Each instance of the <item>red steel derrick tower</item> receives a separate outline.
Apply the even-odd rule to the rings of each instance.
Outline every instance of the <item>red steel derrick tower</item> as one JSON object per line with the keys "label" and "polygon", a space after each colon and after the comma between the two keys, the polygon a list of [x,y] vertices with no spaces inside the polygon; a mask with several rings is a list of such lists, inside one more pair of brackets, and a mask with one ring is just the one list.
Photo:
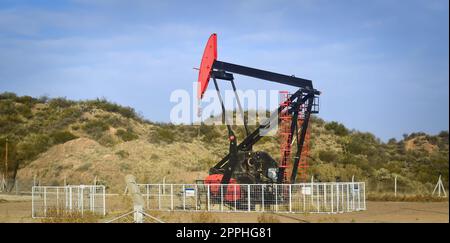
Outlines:
{"label": "red steel derrick tower", "polygon": [[[289,98],[291,94],[286,91],[280,91],[280,107],[282,107],[281,111],[279,115],[280,121],[279,133],[281,158],[279,167],[283,170],[283,178],[282,183],[289,183],[289,178],[286,176],[292,172],[292,147],[293,143],[297,141],[297,134],[292,133],[291,128],[293,118],[291,113],[287,112],[288,108],[292,105]],[[301,182],[306,182],[307,178],[307,174],[308,164],[307,157],[309,156],[310,146],[310,131],[309,126],[306,132],[305,139],[299,162],[298,167],[298,175]],[[297,121],[297,127],[302,127],[304,120],[304,112],[306,106],[302,105],[299,110]]]}
{"label": "red steel derrick tower", "polygon": [[287,112],[288,107],[290,106],[289,93],[286,91],[280,91],[280,107],[282,107],[281,111],[279,115],[280,121],[279,133],[281,157],[279,167],[283,169],[283,178],[282,183],[286,184],[289,183],[287,177],[289,168],[288,164],[292,157],[291,155],[292,141],[291,127],[292,115]]}

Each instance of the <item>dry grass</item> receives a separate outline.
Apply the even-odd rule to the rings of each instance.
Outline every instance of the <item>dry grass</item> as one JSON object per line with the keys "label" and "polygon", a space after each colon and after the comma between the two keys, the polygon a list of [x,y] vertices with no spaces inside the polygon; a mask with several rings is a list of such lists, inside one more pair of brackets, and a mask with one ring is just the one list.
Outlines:
{"label": "dry grass", "polygon": [[79,211],[74,211],[70,212],[65,210],[61,210],[51,209],[47,211],[47,213],[48,217],[41,220],[42,223],[94,223],[99,222],[100,216],[91,212],[84,212],[83,214]]}
{"label": "dry grass", "polygon": [[214,214],[206,212],[202,212],[198,213],[194,213],[191,218],[192,223],[220,223],[220,222],[219,218],[214,215]]}
{"label": "dry grass", "polygon": [[[93,140],[85,138],[79,138],[51,148],[28,166],[18,171],[18,179],[24,181],[33,181],[33,175],[38,175],[42,184],[47,185],[54,181],[62,185],[66,176],[68,184],[92,184],[95,177],[107,186],[107,191],[111,193],[122,193],[125,187],[124,176],[128,174],[135,174],[139,183],[160,183],[165,176],[167,183],[193,183],[196,179],[203,178],[207,175],[207,163],[218,160],[215,155],[200,143],[194,142],[187,145],[176,142],[164,145],[153,144],[143,139],[139,139],[119,144],[113,147],[105,147]],[[121,157],[121,153],[129,155]],[[53,168],[61,168],[57,171]]]}
{"label": "dry grass", "polygon": [[395,197],[395,195],[391,193],[378,193],[374,194],[368,194],[367,196],[367,200],[370,201],[386,201],[407,202],[443,202],[448,201],[448,196],[447,198],[439,197],[428,195],[413,194],[409,194],[397,195],[397,197]]}
{"label": "dry grass", "polygon": [[277,216],[276,216],[272,214],[268,214],[264,213],[260,215],[259,215],[257,219],[257,222],[260,223],[280,223],[280,221]]}
{"label": "dry grass", "polygon": [[[335,216],[326,216],[328,217],[324,217],[317,219],[317,223],[339,223],[339,219]],[[353,218],[352,220],[354,220]]]}

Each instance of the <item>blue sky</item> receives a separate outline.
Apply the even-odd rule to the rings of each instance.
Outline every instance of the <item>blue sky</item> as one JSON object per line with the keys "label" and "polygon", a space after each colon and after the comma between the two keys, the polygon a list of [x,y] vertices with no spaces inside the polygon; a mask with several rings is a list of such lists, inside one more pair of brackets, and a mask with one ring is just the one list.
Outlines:
{"label": "blue sky", "polygon": [[[393,137],[400,138],[403,133],[422,131],[434,134],[442,130],[448,130],[449,118],[449,16],[447,0],[397,0],[349,1],[319,0],[282,1],[124,1],[108,0],[40,1],[0,0],[0,91],[11,91],[22,95],[58,97],[63,96],[72,99],[88,99],[103,97],[120,104],[131,106],[152,121],[168,121],[170,109],[175,105],[169,101],[170,93],[176,89],[191,90],[198,73],[191,68],[198,66],[206,40],[212,32],[218,33],[219,59],[225,61],[312,79],[316,88],[322,91],[320,117],[341,122],[350,128],[374,133],[383,140]],[[268,89],[293,90],[289,87],[238,77],[236,81],[240,89]]]}

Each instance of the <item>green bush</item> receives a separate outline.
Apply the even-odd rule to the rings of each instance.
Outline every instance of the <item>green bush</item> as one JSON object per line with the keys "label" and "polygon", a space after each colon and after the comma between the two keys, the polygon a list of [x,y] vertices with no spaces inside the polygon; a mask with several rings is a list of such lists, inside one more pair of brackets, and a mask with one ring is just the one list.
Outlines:
{"label": "green bush", "polygon": [[105,117],[103,120],[105,123],[112,127],[116,127],[125,126],[128,124],[118,117],[114,116],[107,116],[109,117]]}
{"label": "green bush", "polygon": [[28,119],[32,118],[33,115],[30,107],[26,105],[20,104],[16,106],[16,109],[19,114]]}
{"label": "green bush", "polygon": [[21,124],[23,123],[22,119],[17,115],[16,114],[12,115],[1,115],[0,113],[0,133],[4,135],[7,134],[17,134],[17,130],[21,128]]}
{"label": "green bush", "polygon": [[323,126],[325,123],[325,121],[319,117],[315,115],[311,115],[310,118],[311,125],[312,124],[319,126]]}
{"label": "green bush", "polygon": [[156,130],[151,133],[149,138],[149,142],[154,143],[160,143],[162,142],[169,143],[169,144],[174,142],[175,140],[175,135],[171,128],[164,127],[158,127]]}
{"label": "green bush", "polygon": [[140,137],[136,134],[130,129],[125,130],[121,129],[119,129],[116,131],[116,135],[122,139],[124,142],[134,140]]}
{"label": "green bush", "polygon": [[84,164],[77,168],[76,171],[80,171],[81,172],[89,170],[89,169],[92,165],[92,163],[88,162]]}
{"label": "green bush", "polygon": [[441,138],[446,139],[448,140],[449,136],[449,132],[447,131],[442,131],[437,135]]}
{"label": "green bush", "polygon": [[61,114],[61,118],[65,119],[70,118],[72,122],[73,121],[76,119],[81,117],[83,113],[82,114],[81,108],[77,107],[68,107],[63,110]]}
{"label": "green bush", "polygon": [[85,103],[96,108],[101,109],[105,111],[111,112],[118,113],[127,118],[132,118],[138,120],[142,120],[142,118],[137,114],[133,108],[129,107],[124,107],[119,105],[115,103],[110,102],[103,98],[101,99],[98,98],[95,100],[86,101]]}
{"label": "green bush", "polygon": [[369,156],[373,155],[377,152],[376,148],[379,144],[379,143],[373,135],[369,133],[361,133],[360,132],[352,134],[349,142],[346,147],[348,152],[352,153],[353,154],[360,154],[369,155]]}
{"label": "green bush", "polygon": [[338,154],[335,152],[331,150],[321,150],[318,152],[320,160],[324,161],[325,162],[337,162],[338,158]]}
{"label": "green bush", "polygon": [[19,160],[31,160],[33,159],[39,154],[46,151],[52,144],[51,138],[47,135],[43,134],[31,134],[23,139],[18,145],[18,156]]}
{"label": "green bush", "polygon": [[14,100],[17,102],[25,105],[29,107],[30,107],[38,102],[38,100],[30,96],[20,96],[22,97],[18,97]]}
{"label": "green bush", "polygon": [[198,132],[198,128],[197,126],[187,125],[177,125],[179,126],[174,126],[176,135],[178,135],[176,137],[177,141],[185,143],[191,143],[196,136],[197,138]]}
{"label": "green bush", "polygon": [[14,100],[18,97],[17,96],[15,93],[11,92],[2,92],[4,93],[0,93],[0,100]]}
{"label": "green bush", "polygon": [[74,135],[68,131],[58,131],[50,134],[50,136],[53,140],[53,144],[59,144],[64,143],[71,140],[78,138],[78,137]]}
{"label": "green bush", "polygon": [[329,123],[328,122],[325,126],[325,129],[334,131],[335,134],[339,136],[345,136],[349,134],[349,133],[348,129],[342,124],[334,121]]}
{"label": "green bush", "polygon": [[129,157],[129,153],[127,151],[123,150],[120,150],[115,153],[115,154],[121,158],[121,159],[125,159],[125,158]]}
{"label": "green bush", "polygon": [[75,104],[75,102],[73,101],[68,100],[64,97],[59,97],[61,98],[55,98],[50,100],[49,103],[50,108],[67,108]]}
{"label": "green bush", "polygon": [[131,170],[130,169],[130,165],[126,163],[121,163],[119,166],[121,171],[123,172]]}
{"label": "green bush", "polygon": [[213,125],[205,125],[203,122],[200,126],[200,133],[203,137],[202,136],[202,141],[206,143],[210,143],[210,142],[222,137],[219,131],[217,131],[216,127]]}
{"label": "green bush", "polygon": [[0,100],[0,115],[16,115],[17,113],[17,111],[13,101],[9,100]]}
{"label": "green bush", "polygon": [[86,122],[83,127],[83,130],[97,140],[101,138],[103,134],[103,132],[107,131],[109,128],[109,126],[104,122],[100,120],[91,120],[87,122]]}
{"label": "green bush", "polygon": [[116,144],[117,142],[116,140],[112,135],[108,134],[104,134],[97,140],[101,145],[106,146],[112,146]]}
{"label": "green bush", "polygon": [[40,96],[37,100],[38,100],[38,103],[43,103],[43,104],[47,103],[50,99],[48,96],[44,95]]}

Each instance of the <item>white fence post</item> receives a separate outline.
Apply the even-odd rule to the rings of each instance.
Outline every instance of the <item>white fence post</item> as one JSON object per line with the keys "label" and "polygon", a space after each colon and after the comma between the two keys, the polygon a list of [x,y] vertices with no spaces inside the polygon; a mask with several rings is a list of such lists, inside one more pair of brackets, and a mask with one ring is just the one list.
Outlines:
{"label": "white fence post", "polygon": [[334,211],[334,206],[333,199],[334,201],[333,188],[333,184],[330,185],[331,189],[331,213],[335,212]]}
{"label": "white fence post", "polygon": [[362,184],[358,183],[358,210],[361,210],[361,202],[360,198],[361,194],[361,185]]}
{"label": "white fence post", "polygon": [[69,198],[68,189],[65,185],[64,188],[64,195],[65,199],[64,204],[65,202],[64,208],[66,211],[69,206],[68,201],[69,203],[69,199],[68,196]]}
{"label": "white fence post", "polygon": [[311,176],[311,186],[310,184],[311,190],[311,195],[310,193],[311,201],[311,206],[313,206],[314,202],[314,191],[315,193],[314,186],[314,176]]}
{"label": "white fence post", "polygon": [[306,188],[305,184],[302,184],[300,192],[302,193],[300,194],[303,198],[303,212],[305,213],[307,212],[306,205]]}
{"label": "white fence post", "polygon": [[90,186],[89,189],[90,208],[90,211],[93,213],[95,213],[95,201],[96,187],[94,186]]}
{"label": "white fence post", "polygon": [[394,179],[394,194],[396,198],[397,196],[397,174]]}
{"label": "white fence post", "polygon": [[173,212],[174,208],[174,199],[173,196],[174,198],[173,191],[173,184],[171,184],[171,209]]}
{"label": "white fence post", "polygon": [[347,189],[346,187],[347,193],[346,192],[347,201],[347,212],[350,212],[349,196],[349,185],[347,182]]}
{"label": "white fence post", "polygon": [[210,211],[210,184],[208,184],[207,187],[207,211]]}
{"label": "white fence post", "polygon": [[363,194],[363,206],[364,204],[363,209],[366,210],[366,204],[365,189],[365,182],[362,182]]}
{"label": "white fence post", "polygon": [[319,184],[316,184],[316,195],[317,193],[316,198],[316,202],[317,212],[320,212],[320,200],[319,202],[320,196],[320,189]]}
{"label": "white fence post", "polygon": [[236,188],[236,184],[234,184],[234,206],[235,204],[234,208],[235,212],[237,209],[237,195]]}
{"label": "white fence post", "polygon": [[56,209],[57,215],[59,212],[59,190],[60,189],[56,188]]}
{"label": "white fence post", "polygon": [[275,209],[277,213],[278,211],[278,186],[279,185],[275,184]]}
{"label": "white fence post", "polygon": [[35,204],[34,200],[35,196],[34,192],[35,190],[35,186],[33,186],[32,189],[32,218],[36,217],[35,216]]}
{"label": "white fence post", "polygon": [[250,184],[247,185],[248,191],[247,189],[248,193],[247,192],[248,195],[248,212],[252,211],[251,210],[251,206],[250,195]]}
{"label": "white fence post", "polygon": [[261,191],[262,205],[262,212],[264,212],[264,184],[262,184],[261,187]]}
{"label": "white fence post", "polygon": [[198,195],[199,197],[198,192],[198,186],[199,185],[195,184],[195,209],[198,210]]}
{"label": "white fence post", "polygon": [[224,197],[223,192],[223,186],[225,185],[220,185],[221,191],[220,189],[221,193],[221,207],[220,205],[221,211],[223,211],[223,195]]}
{"label": "white fence post", "polygon": [[337,209],[337,213],[340,213],[341,211],[342,206],[341,199],[341,191],[340,184],[338,183],[336,184],[337,190],[337,206],[338,204]]}
{"label": "white fence post", "polygon": [[341,212],[344,212],[345,211],[344,204],[345,206],[344,200],[344,196],[345,198],[344,193],[344,184],[341,183],[341,202],[342,208]]}
{"label": "white fence post", "polygon": [[292,197],[291,184],[289,184],[289,212],[292,212]]}
{"label": "white fence post", "polygon": [[146,188],[146,198],[147,200],[146,205],[148,210],[149,206],[149,198],[150,200],[149,196],[150,198],[149,193],[150,193],[149,190],[149,185],[147,185]]}
{"label": "white fence post", "polygon": [[72,203],[72,186],[69,186],[69,208],[72,213],[73,206]]}
{"label": "white fence post", "polygon": [[47,214],[47,204],[46,200],[47,192],[46,194],[46,189],[44,186],[44,215],[46,218]]}
{"label": "white fence post", "polygon": [[161,209],[161,186],[159,183],[158,188],[158,209]]}
{"label": "white fence post", "polygon": [[100,187],[102,188],[103,200],[103,216],[107,215],[106,214],[106,191],[105,186]]}
{"label": "white fence post", "polygon": [[182,187],[183,193],[182,192],[183,196],[183,210],[186,210],[185,203],[186,205],[186,198],[185,191],[185,187],[184,183]]}
{"label": "white fence post", "polygon": [[83,217],[84,213],[84,197],[83,199],[84,193],[84,187],[80,187],[81,194],[79,195],[80,199],[81,214]]}

